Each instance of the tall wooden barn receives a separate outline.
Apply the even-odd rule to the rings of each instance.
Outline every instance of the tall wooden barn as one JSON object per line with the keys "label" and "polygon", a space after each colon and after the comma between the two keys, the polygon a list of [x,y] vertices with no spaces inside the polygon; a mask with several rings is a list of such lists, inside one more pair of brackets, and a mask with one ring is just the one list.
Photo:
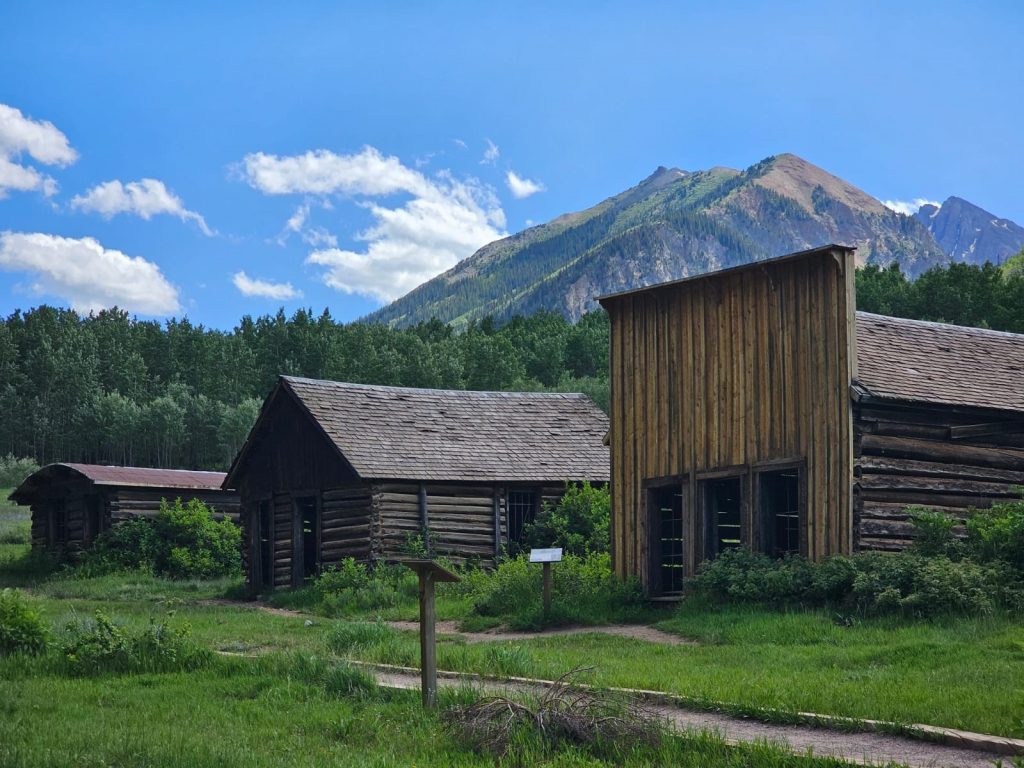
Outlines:
{"label": "tall wooden barn", "polygon": [[969,509],[1021,496],[1016,487],[1024,483],[1024,336],[859,313],[854,308],[854,249],[833,245],[735,268],[600,298],[611,320],[610,364],[613,561],[618,574],[640,576],[650,596],[676,596],[699,563],[730,547],[744,546],[773,555],[796,553],[815,559],[859,549],[898,550],[908,545],[911,533],[907,506],[924,505],[962,519]]}
{"label": "tall wooden barn", "polygon": [[242,505],[244,556],[250,588],[257,593],[270,586],[297,586],[323,568],[350,556],[364,562],[400,557],[416,536],[434,551],[457,560],[492,561],[505,544],[520,537],[524,524],[535,516],[542,503],[558,500],[567,481],[608,482],[608,449],[602,441],[608,427],[607,417],[590,399],[581,394],[478,392],[435,390],[362,385],[282,376],[264,403],[261,414],[227,475],[225,486],[239,489]]}
{"label": "tall wooden barn", "polygon": [[239,502],[237,494],[221,489],[226,473],[64,463],[54,463],[41,468],[24,480],[9,498],[17,504],[31,506],[31,534],[33,546],[58,551],[76,551],[88,546],[100,532],[122,521],[135,517],[153,515],[159,510],[161,500],[198,498],[218,513],[237,519]]}

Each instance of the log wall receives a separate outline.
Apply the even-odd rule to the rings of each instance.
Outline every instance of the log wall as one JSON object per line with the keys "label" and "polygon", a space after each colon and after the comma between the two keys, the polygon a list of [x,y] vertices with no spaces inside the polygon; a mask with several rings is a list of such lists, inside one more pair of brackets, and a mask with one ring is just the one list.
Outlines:
{"label": "log wall", "polygon": [[920,506],[938,510],[962,523],[971,508],[983,508],[999,502],[1022,498],[1018,488],[1024,485],[1024,420],[1017,416],[987,411],[947,407],[871,402],[855,406],[855,428],[854,511],[858,550],[900,551],[912,542],[913,529],[907,507]]}
{"label": "log wall", "polygon": [[[612,540],[613,565],[620,576],[637,575],[650,587],[651,571],[646,489],[654,481],[671,482],[684,490],[685,571],[692,574],[703,555],[702,515],[698,513],[700,481],[705,474],[723,469],[743,478],[749,491],[757,464],[789,460],[806,462],[806,521],[801,534],[801,551],[812,559],[852,550],[852,423],[849,390],[856,367],[852,251],[837,247],[603,299],[611,320],[610,357]],[[760,526],[752,513],[749,492],[745,494],[741,538],[747,546],[757,547]]]}

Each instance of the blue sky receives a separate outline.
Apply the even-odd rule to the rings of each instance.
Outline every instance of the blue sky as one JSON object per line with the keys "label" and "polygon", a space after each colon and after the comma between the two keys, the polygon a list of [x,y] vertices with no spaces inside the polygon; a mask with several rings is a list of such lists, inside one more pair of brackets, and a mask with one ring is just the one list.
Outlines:
{"label": "blue sky", "polygon": [[742,169],[775,152],[795,152],[882,199],[904,201],[958,196],[1024,224],[1024,5],[1016,2],[924,3],[588,3],[295,3],[141,4],[10,2],[0,11],[0,313],[45,302],[89,309],[116,303],[144,317],[178,316],[229,329],[243,316],[306,306],[352,320],[449,266],[492,238],[588,206],[635,183],[661,165],[698,169],[722,164]]}

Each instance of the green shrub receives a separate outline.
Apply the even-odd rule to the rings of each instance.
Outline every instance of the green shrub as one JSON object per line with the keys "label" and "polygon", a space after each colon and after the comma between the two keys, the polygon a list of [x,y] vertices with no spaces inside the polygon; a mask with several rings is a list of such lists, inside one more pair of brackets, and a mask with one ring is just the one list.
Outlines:
{"label": "green shrub", "polygon": [[96,611],[93,621],[74,620],[65,625],[61,642],[61,652],[66,669],[73,675],[87,675],[103,673],[128,673],[185,671],[197,669],[207,665],[213,657],[211,652],[197,643],[191,636],[191,629],[187,624],[177,627],[151,619],[146,627],[136,630],[117,624],[100,611]]}
{"label": "green shrub", "polygon": [[920,507],[912,507],[907,509],[915,529],[915,536],[912,547],[914,551],[924,556],[944,556],[956,559],[961,555],[962,545],[953,532],[958,522],[944,513]]}
{"label": "green shrub", "polygon": [[1007,564],[1024,574],[1024,500],[995,505],[988,509],[972,511],[966,523],[967,535],[967,547],[972,557],[980,562],[1000,561]]}
{"label": "green shrub", "polygon": [[405,601],[416,599],[418,587],[415,574],[404,566],[380,564],[371,567],[348,558],[335,566],[325,570],[312,582],[310,599],[319,611],[329,616],[344,616],[376,609],[391,608]]}
{"label": "green shrub", "polygon": [[521,544],[510,549],[522,551],[534,548],[561,547],[565,553],[583,556],[596,552],[608,552],[610,547],[610,496],[607,486],[592,486],[586,483],[566,485],[565,494],[554,507],[545,504],[535,520],[525,525]]}
{"label": "green shrub", "polygon": [[162,499],[159,513],[152,519],[136,518],[117,525],[100,534],[92,548],[84,554],[79,569],[85,575],[98,575],[125,570],[142,569],[164,577],[180,579],[237,576],[241,573],[240,529],[228,519],[216,520],[207,506],[197,499],[190,499],[186,504],[179,498],[172,504]]}
{"label": "green shrub", "polygon": [[636,579],[621,580],[613,573],[608,553],[593,553],[585,557],[568,555],[552,568],[552,613],[545,623],[542,604],[542,568],[537,564],[531,564],[525,555],[502,562],[494,572],[472,582],[475,613],[480,615],[503,618],[514,629],[535,629],[547,624],[583,623],[587,624],[629,620],[639,614],[643,604],[642,591]]}
{"label": "green shrub", "polygon": [[17,457],[9,453],[0,457],[0,488],[7,488],[19,486],[27,477],[39,469],[39,465],[32,458],[24,457]]}
{"label": "green shrub", "polygon": [[944,556],[927,557],[914,552],[894,554],[862,553],[849,557],[837,556],[816,564],[799,557],[776,559],[742,549],[722,553],[717,559],[702,564],[697,575],[687,581],[687,590],[694,596],[715,603],[754,603],[780,606],[829,607],[853,610],[865,615],[900,615],[922,617],[946,613],[987,614],[999,607],[1016,607],[1022,602],[1022,585],[1006,565],[977,563],[967,559],[956,561]]}
{"label": "green shrub", "polygon": [[38,654],[45,652],[50,634],[39,613],[24,595],[19,590],[3,589],[0,593],[0,655],[6,655],[15,653]]}

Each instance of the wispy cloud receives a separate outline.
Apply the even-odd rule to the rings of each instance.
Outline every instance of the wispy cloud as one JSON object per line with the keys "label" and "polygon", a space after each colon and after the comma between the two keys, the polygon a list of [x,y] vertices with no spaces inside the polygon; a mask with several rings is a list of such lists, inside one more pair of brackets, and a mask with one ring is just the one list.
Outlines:
{"label": "wispy cloud", "polygon": [[[312,251],[306,263],[324,267],[323,282],[337,290],[369,296],[384,301],[394,299],[450,267],[485,244],[505,235],[506,217],[493,190],[475,179],[457,179],[445,170],[430,177],[404,165],[397,157],[385,155],[369,146],[354,154],[341,155],[322,149],[294,156],[279,156],[257,153],[244,157],[239,170],[247,183],[266,194],[343,195],[351,198],[371,214],[374,223],[356,237],[366,244],[364,249],[354,250],[331,247]],[[382,203],[381,198],[401,195],[404,201]]]}
{"label": "wispy cloud", "polygon": [[332,208],[331,204],[326,200],[315,201],[307,200],[300,205],[286,223],[284,230],[278,240],[279,245],[284,245],[287,241],[290,234],[298,234],[302,241],[315,247],[329,246],[333,247],[337,245],[337,238],[324,227],[309,223],[311,212],[314,205],[328,209]]}
{"label": "wispy cloud", "polygon": [[898,213],[910,216],[916,214],[919,209],[925,205],[933,205],[937,207],[941,207],[941,203],[923,198],[916,198],[910,201],[890,200],[882,200],[883,205]]}
{"label": "wispy cloud", "polygon": [[70,238],[41,233],[17,233],[8,231],[0,233],[0,269],[32,275],[32,290],[39,294],[55,296],[65,300],[75,309],[82,312],[96,311],[114,306],[145,315],[165,316],[180,310],[178,291],[166,278],[156,264],[139,257],[131,257],[117,250],[108,249],[92,238]]}
{"label": "wispy cloud", "polygon": [[487,145],[480,163],[487,165],[494,165],[500,156],[500,152],[499,148],[490,138],[486,139]]}
{"label": "wispy cloud", "polygon": [[176,217],[183,221],[193,221],[205,235],[210,236],[214,234],[201,215],[186,208],[182,200],[157,179],[145,178],[138,181],[123,183],[116,179],[96,185],[85,193],[74,197],[71,201],[71,207],[89,212],[96,212],[109,219],[118,214],[132,214],[149,221],[153,216],[164,214]]}
{"label": "wispy cloud", "polygon": [[283,301],[294,299],[303,297],[302,291],[294,288],[290,282],[278,283],[256,278],[251,278],[242,270],[233,275],[232,281],[236,288],[244,295],[248,297],[257,297]]}
{"label": "wispy cloud", "polygon": [[546,189],[543,183],[519,176],[511,170],[506,173],[506,185],[514,197],[518,199],[522,199],[543,191]]}
{"label": "wispy cloud", "polygon": [[33,120],[14,107],[0,103],[0,198],[6,197],[9,191],[39,191],[49,197],[57,192],[58,186],[54,179],[31,166],[19,163],[24,153],[42,165],[63,167],[74,163],[78,157],[65,135],[50,122]]}

